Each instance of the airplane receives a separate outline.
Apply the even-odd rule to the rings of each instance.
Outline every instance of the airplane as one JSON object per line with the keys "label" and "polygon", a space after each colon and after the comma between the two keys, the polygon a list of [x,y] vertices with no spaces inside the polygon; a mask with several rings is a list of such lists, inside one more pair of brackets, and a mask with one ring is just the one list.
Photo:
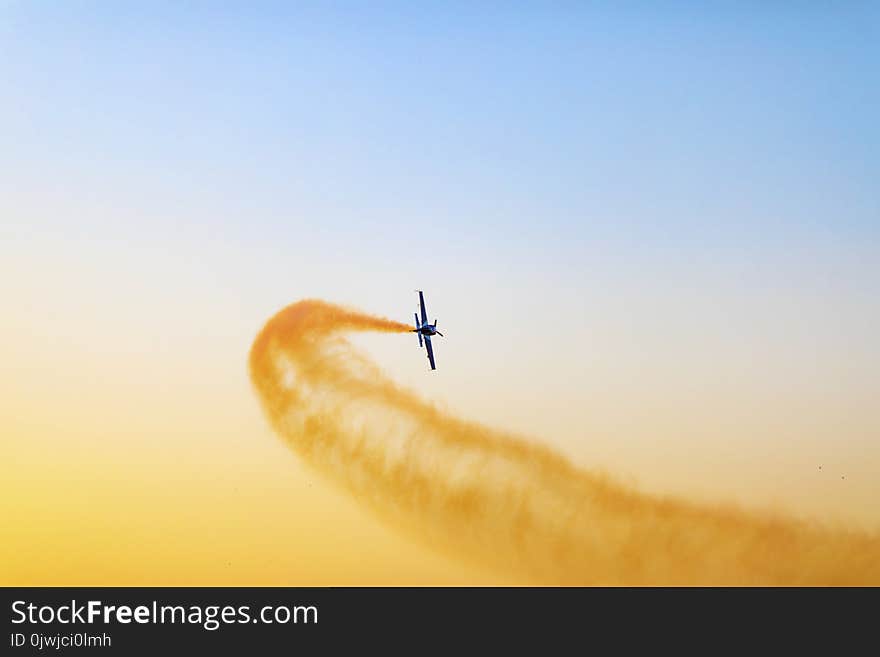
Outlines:
{"label": "airplane", "polygon": [[419,340],[420,347],[424,344],[430,364],[431,370],[436,370],[431,339],[432,336],[437,335],[443,337],[443,334],[437,330],[437,320],[432,324],[428,323],[423,292],[418,289],[421,315],[415,314],[415,324],[416,328],[411,331],[417,333]]}

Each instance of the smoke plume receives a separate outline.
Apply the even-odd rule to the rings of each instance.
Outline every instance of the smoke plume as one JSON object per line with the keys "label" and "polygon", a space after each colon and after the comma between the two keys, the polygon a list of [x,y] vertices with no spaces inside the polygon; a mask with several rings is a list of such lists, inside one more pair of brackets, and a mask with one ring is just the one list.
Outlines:
{"label": "smoke plume", "polygon": [[827,528],[783,517],[645,494],[575,466],[551,450],[482,425],[451,416],[393,382],[348,343],[344,334],[355,331],[407,332],[411,326],[316,300],[303,300],[284,308],[267,322],[252,345],[249,361],[251,378],[272,427],[303,460],[339,484],[391,524],[434,547],[510,573],[513,582],[554,584],[843,585],[880,584],[880,536]]}

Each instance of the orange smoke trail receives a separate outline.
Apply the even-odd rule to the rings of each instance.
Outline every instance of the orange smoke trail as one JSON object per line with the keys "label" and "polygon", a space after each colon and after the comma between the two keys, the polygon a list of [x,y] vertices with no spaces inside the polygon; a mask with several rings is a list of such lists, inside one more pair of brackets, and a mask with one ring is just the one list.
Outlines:
{"label": "orange smoke trail", "polygon": [[316,300],[304,300],[286,307],[267,322],[251,347],[249,365],[252,380],[272,427],[303,459],[341,485],[391,523],[433,545],[505,570],[521,580],[552,584],[724,584],[747,585],[796,584],[880,584],[880,536],[824,528],[785,518],[646,495],[577,468],[550,450],[480,425],[452,417],[386,378],[376,366],[353,350],[341,333],[349,331],[409,332],[410,326]]}

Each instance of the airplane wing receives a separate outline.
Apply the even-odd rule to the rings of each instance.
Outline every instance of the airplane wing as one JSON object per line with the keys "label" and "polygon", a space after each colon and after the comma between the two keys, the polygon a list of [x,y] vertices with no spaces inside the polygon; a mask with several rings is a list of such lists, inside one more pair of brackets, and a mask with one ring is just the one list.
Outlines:
{"label": "airplane wing", "polygon": [[427,324],[427,316],[423,294],[424,293],[419,289],[419,296],[421,315],[421,321],[422,325]]}
{"label": "airplane wing", "polygon": [[425,334],[424,339],[428,357],[432,370],[436,370],[432,345],[431,337]]}

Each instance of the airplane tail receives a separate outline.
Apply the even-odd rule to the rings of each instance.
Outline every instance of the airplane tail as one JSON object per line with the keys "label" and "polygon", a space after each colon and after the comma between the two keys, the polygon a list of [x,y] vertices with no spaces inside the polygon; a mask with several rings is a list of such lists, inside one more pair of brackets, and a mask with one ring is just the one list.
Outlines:
{"label": "airplane tail", "polygon": [[421,333],[418,330],[420,327],[419,319],[417,314],[415,314],[415,324],[416,328],[415,333],[416,331],[419,341],[420,348],[421,347],[423,347],[423,342]]}

